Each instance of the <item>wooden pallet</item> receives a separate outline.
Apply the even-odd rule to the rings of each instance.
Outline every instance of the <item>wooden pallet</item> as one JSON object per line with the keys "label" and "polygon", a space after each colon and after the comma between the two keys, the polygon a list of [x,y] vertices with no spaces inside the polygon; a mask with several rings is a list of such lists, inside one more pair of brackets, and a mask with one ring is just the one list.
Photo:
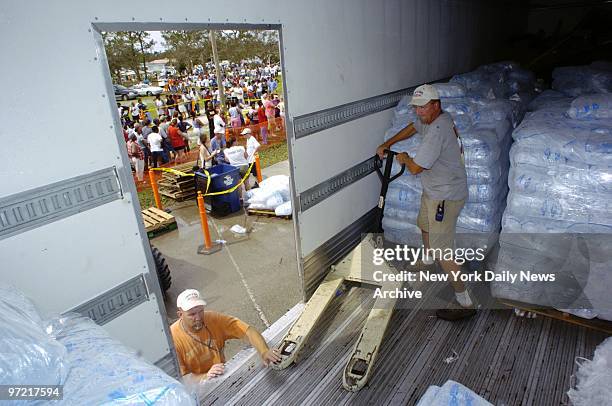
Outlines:
{"label": "wooden pallet", "polygon": [[194,198],[196,196],[196,192],[195,189],[190,191],[179,191],[167,189],[160,189],[159,191],[161,195],[165,196],[180,202]]}
{"label": "wooden pallet", "polygon": [[143,220],[145,225],[145,230],[150,238],[165,232],[173,230],[177,228],[176,220],[174,216],[154,207],[151,207],[142,211]]}
{"label": "wooden pallet", "polygon": [[527,311],[558,320],[564,321],[572,324],[582,326],[594,330],[600,331],[612,335],[612,321],[608,321],[596,318],[592,319],[586,319],[551,308],[543,307],[539,307],[525,303],[505,299],[500,301],[507,306],[520,309],[520,310]]}
{"label": "wooden pallet", "polygon": [[[177,201],[184,201],[192,198],[196,196],[196,191],[194,177],[192,176],[183,176],[168,172],[163,172],[162,177],[158,183],[160,192],[164,196],[171,198]],[[194,162],[181,165],[171,168],[187,174],[193,173]]]}
{"label": "wooden pallet", "polygon": [[157,183],[161,187],[169,189],[174,189],[172,188],[178,189],[182,191],[186,190],[195,189],[195,182],[193,177],[187,179],[179,181],[174,181],[162,180]]}
{"label": "wooden pallet", "polygon": [[288,219],[288,220],[292,218],[292,215],[284,215],[282,216],[276,215],[274,210],[258,209],[248,209],[247,207],[246,211],[248,215],[252,215],[268,217],[273,217],[277,218]]}

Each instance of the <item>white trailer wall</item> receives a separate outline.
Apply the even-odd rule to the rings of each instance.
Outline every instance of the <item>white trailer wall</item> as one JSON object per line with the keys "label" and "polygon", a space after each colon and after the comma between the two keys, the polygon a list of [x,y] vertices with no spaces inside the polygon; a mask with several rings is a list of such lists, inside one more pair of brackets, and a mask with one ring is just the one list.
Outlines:
{"label": "white trailer wall", "polygon": [[[521,24],[507,7],[482,1],[419,0],[269,1],[159,1],[106,1],[102,2],[25,0],[0,4],[2,71],[4,96],[0,102],[4,119],[0,131],[4,145],[0,153],[0,238],[1,278],[28,293],[44,311],[64,311],[81,306],[141,275],[147,284],[146,300],[105,324],[111,332],[126,343],[142,351],[152,362],[171,357],[165,316],[140,215],[116,112],[111,83],[99,31],[224,28],[280,28],[295,207],[298,249],[307,292],[320,277],[331,259],[355,242],[354,238],[334,247],[342,230],[362,231],[368,222],[357,222],[376,205],[379,183],[371,173],[306,209],[299,209],[303,193],[372,156],[390,122],[390,111],[361,111],[361,119],[347,112],[355,103],[464,71],[494,58],[495,46]],[[44,194],[50,184],[60,183],[58,187],[75,187],[75,177],[106,169],[104,183],[121,187],[91,206],[76,204],[57,218],[41,213],[12,218],[15,204],[29,204]],[[347,122],[306,135],[291,131],[293,124],[319,111],[330,111],[344,104]]]}

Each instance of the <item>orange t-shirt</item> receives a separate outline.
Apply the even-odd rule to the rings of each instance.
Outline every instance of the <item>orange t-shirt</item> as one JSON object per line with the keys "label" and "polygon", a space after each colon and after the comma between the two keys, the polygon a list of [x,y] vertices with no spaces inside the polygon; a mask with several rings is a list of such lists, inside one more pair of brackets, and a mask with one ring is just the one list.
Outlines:
{"label": "orange t-shirt", "polygon": [[240,339],[244,337],[249,327],[249,325],[237,318],[212,311],[204,311],[204,326],[199,332],[188,334],[180,323],[180,319],[171,325],[171,333],[178,357],[181,375],[185,375],[190,373],[199,374],[207,373],[213,364],[224,363],[225,359],[223,352],[225,341],[229,339]]}

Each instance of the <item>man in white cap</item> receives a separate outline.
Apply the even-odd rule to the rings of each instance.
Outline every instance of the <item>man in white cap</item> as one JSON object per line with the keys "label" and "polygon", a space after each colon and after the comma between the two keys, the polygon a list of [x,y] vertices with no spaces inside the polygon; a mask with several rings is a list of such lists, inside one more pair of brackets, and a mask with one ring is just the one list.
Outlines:
{"label": "man in white cap", "polygon": [[442,111],[440,99],[436,87],[425,84],[415,89],[411,102],[415,109],[418,120],[410,123],[396,135],[377,148],[377,153],[382,159],[385,150],[397,142],[407,139],[418,132],[424,137],[413,159],[405,152],[397,155],[398,164],[404,164],[413,175],[421,174],[421,180],[423,191],[417,222],[417,226],[421,229],[424,248],[429,252],[433,252],[433,258],[427,257],[423,262],[428,265],[433,263],[435,259],[439,260],[441,266],[448,275],[460,309],[439,309],[436,313],[438,317],[447,320],[455,320],[472,316],[476,313],[473,303],[464,284],[460,281],[455,279],[453,275],[460,271],[460,266],[453,260],[447,260],[447,256],[443,258],[438,253],[454,249],[454,243],[457,220],[468,196],[467,179],[463,158],[463,148],[451,116]]}
{"label": "man in white cap", "polygon": [[179,319],[170,327],[178,358],[182,376],[190,374],[189,380],[198,382],[204,379],[214,378],[223,374],[225,357],[223,353],[225,341],[229,339],[242,339],[246,337],[259,354],[265,366],[280,361],[278,350],[269,348],[260,333],[252,327],[237,318],[212,311],[205,311],[206,302],[202,298],[199,291],[192,289],[187,289],[180,294],[177,299],[177,312]]}
{"label": "man in white cap", "polygon": [[[255,162],[257,152],[261,146],[252,132],[251,128],[246,128],[240,133],[246,136],[246,146],[245,157],[249,165]],[[251,171],[252,176],[256,177],[256,169],[254,164]],[[250,189],[249,179],[246,180],[247,185],[246,186],[247,190]]]}

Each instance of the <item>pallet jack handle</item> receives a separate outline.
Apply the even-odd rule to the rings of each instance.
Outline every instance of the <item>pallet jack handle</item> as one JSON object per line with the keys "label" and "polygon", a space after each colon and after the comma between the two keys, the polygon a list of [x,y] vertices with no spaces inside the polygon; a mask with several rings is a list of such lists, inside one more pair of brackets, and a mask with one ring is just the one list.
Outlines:
{"label": "pallet jack handle", "polygon": [[376,154],[374,157],[374,162],[376,171],[382,183],[381,188],[378,205],[376,227],[375,233],[383,233],[382,221],[384,210],[385,200],[389,184],[402,175],[405,171],[405,165],[401,165],[401,170],[396,174],[392,176],[391,175],[392,166],[394,157],[399,153],[388,149],[383,150],[387,157],[385,165],[384,172],[380,172],[384,161]]}

